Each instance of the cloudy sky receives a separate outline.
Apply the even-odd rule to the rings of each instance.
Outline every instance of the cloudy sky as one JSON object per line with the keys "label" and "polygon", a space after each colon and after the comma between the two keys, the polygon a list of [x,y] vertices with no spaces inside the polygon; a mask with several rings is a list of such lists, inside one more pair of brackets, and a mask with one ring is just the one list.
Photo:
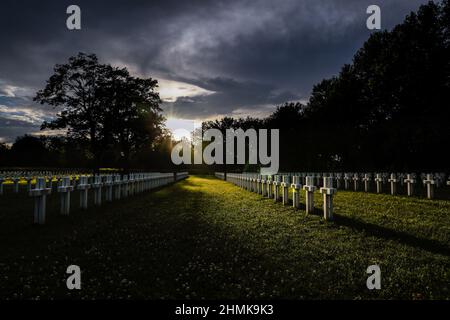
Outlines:
{"label": "cloudy sky", "polygon": [[[425,0],[321,0],[183,1],[179,0],[151,1],[82,1],[76,0],[42,1],[2,0],[0,6],[0,142],[12,142],[19,134],[39,132],[40,123],[53,117],[57,110],[31,102],[36,91],[43,88],[56,63],[64,63],[71,56],[79,52],[96,53],[102,62],[126,67],[136,75],[158,78],[160,94],[164,101],[163,107],[170,128],[175,129],[197,121],[229,115],[236,116],[264,116],[271,112],[276,105],[288,101],[306,101],[314,84],[337,73],[342,65],[351,61],[352,56],[372,32],[366,28],[366,8],[374,3],[381,7],[382,29],[389,29],[403,20],[406,14],[417,9]],[[66,28],[66,7],[76,3],[81,9],[82,30],[72,31]]]}

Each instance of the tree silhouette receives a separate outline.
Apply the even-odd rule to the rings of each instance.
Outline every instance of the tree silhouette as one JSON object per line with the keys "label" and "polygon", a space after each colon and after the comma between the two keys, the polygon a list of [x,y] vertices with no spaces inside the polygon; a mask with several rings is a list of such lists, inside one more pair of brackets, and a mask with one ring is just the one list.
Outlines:
{"label": "tree silhouette", "polygon": [[25,136],[18,137],[15,142],[12,146],[10,151],[12,156],[12,160],[15,166],[44,166],[50,157],[51,156],[46,147],[45,142],[45,138],[41,137],[36,137],[29,135],[23,135]]}
{"label": "tree silhouette", "polygon": [[156,91],[157,81],[150,78],[146,79],[141,79],[130,75],[126,68],[116,68],[109,65],[100,64],[96,56],[80,53],[76,56],[69,58],[68,63],[55,66],[54,73],[49,79],[45,88],[36,93],[35,101],[54,106],[61,110],[53,121],[43,123],[41,129],[67,129],[67,136],[80,142],[88,140],[93,161],[93,166],[97,167],[104,163],[113,163],[117,162],[123,167],[128,168],[131,154],[145,146],[151,147],[156,138],[163,133],[163,123],[164,119],[160,113],[160,98]]}

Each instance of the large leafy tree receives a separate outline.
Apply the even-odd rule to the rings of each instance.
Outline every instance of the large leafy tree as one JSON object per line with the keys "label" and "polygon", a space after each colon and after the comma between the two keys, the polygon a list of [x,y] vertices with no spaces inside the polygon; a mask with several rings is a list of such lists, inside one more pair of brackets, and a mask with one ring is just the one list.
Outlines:
{"label": "large leafy tree", "polygon": [[99,148],[99,137],[103,120],[103,115],[101,102],[103,101],[101,95],[105,93],[100,87],[105,81],[105,66],[100,64],[96,56],[79,53],[77,56],[69,58],[68,64],[57,64],[54,69],[54,73],[49,79],[44,89],[38,91],[34,99],[42,104],[52,105],[60,110],[56,117],[53,121],[43,123],[40,129],[67,129],[68,136],[79,139],[87,139],[90,141],[92,154],[98,159],[101,148]]}
{"label": "large leafy tree", "polygon": [[153,79],[142,79],[131,76],[126,69],[118,69],[108,66],[106,69],[107,74],[106,78],[107,80],[102,87],[104,94],[102,94],[103,104],[105,106],[102,129],[101,130],[102,144],[115,146],[119,154],[120,161],[123,166],[128,166],[132,155],[138,152],[141,148],[146,147],[153,149],[158,138],[165,134],[165,130],[163,126],[164,118],[161,114],[160,101],[159,95],[155,90],[157,87],[157,81]]}
{"label": "large leafy tree", "polygon": [[54,73],[49,79],[45,88],[37,92],[35,101],[53,106],[59,111],[53,121],[43,123],[41,128],[53,130],[58,129],[66,129],[68,137],[81,141],[88,141],[93,159],[96,167],[102,164],[118,164],[127,167],[132,153],[145,146],[151,147],[156,138],[164,132],[163,123],[164,119],[160,113],[160,98],[156,91],[157,81],[151,78],[143,79],[131,76],[125,68],[117,68],[110,65],[100,64],[96,56],[81,53],[70,58],[68,63],[56,65],[54,69]]}

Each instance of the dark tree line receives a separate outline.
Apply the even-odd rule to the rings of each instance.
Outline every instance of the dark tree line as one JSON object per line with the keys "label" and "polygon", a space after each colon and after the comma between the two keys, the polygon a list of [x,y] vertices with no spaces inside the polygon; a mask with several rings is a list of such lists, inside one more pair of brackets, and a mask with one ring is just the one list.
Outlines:
{"label": "dark tree line", "polygon": [[[69,137],[59,136],[39,136],[25,135],[17,138],[15,142],[9,147],[5,144],[0,144],[0,167],[29,168],[85,168],[89,169],[110,168],[126,168],[120,167],[120,158],[115,158],[113,152],[110,158],[105,157],[102,162],[100,167],[92,167],[92,159],[89,147],[89,142]],[[170,159],[170,153],[173,142],[169,135],[158,138],[153,147],[143,148],[139,151],[134,153],[130,160],[130,168],[136,169],[159,170],[172,170],[173,166]]]}
{"label": "dark tree line", "polygon": [[275,112],[265,119],[224,119],[205,123],[204,128],[217,128],[223,130],[229,127],[280,128],[280,170],[450,170],[450,120],[449,116],[450,86],[450,4],[447,0],[438,5],[432,2],[420,7],[417,13],[410,13],[403,23],[392,30],[374,33],[355,55],[351,64],[345,65],[337,76],[322,81],[314,86],[309,102],[305,105],[298,103],[287,103],[277,108]]}

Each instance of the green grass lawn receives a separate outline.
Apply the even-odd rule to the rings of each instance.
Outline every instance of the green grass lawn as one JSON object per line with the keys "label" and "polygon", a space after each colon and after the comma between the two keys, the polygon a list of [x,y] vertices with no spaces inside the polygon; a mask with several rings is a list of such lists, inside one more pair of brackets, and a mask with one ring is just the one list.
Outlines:
{"label": "green grass lawn", "polygon": [[[296,210],[211,177],[196,176],[157,191],[110,203],[83,211],[79,210],[77,194],[73,194],[73,209],[69,217],[58,216],[59,196],[49,196],[47,225],[32,226],[33,202],[24,192],[15,196],[7,189],[0,199],[0,298],[137,298],[166,299],[181,298],[204,299],[224,298],[355,299],[450,299],[450,201],[339,191],[335,198],[335,222],[326,222],[320,217],[321,195],[316,193],[317,215],[306,215],[303,210]],[[82,291],[69,291],[66,287],[66,267],[71,264],[80,265],[82,272]],[[366,268],[377,263],[381,268],[381,290],[368,290],[366,286]]]}

